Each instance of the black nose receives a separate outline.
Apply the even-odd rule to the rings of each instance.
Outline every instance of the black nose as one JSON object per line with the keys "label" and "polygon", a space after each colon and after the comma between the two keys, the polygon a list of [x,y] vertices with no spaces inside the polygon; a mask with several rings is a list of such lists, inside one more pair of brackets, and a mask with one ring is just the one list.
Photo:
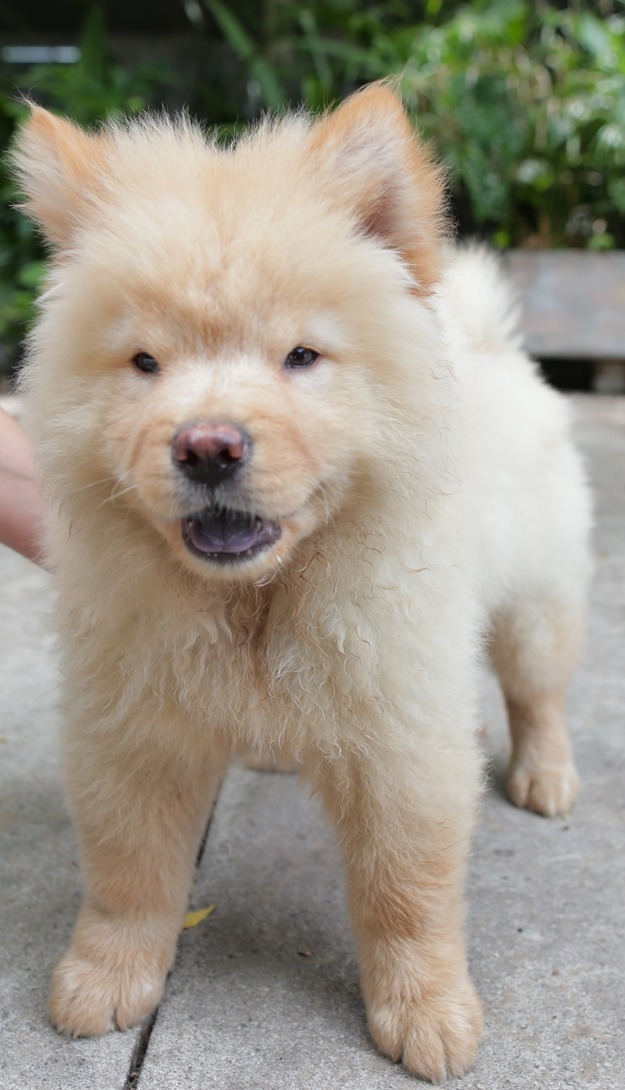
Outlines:
{"label": "black nose", "polygon": [[248,460],[251,447],[251,439],[241,427],[228,423],[194,422],[182,426],[175,435],[172,446],[172,455],[174,462],[187,478],[193,481],[215,487],[234,475]]}

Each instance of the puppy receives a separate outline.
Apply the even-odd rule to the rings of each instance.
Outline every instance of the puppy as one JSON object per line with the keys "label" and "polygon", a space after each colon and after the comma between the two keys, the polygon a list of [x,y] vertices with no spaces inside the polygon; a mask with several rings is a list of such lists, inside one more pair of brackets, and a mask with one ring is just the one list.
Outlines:
{"label": "puppy", "polygon": [[320,795],[341,839],[370,1032],[381,1051],[432,1082],[468,1070],[482,1032],[481,1006],[468,974],[463,933],[463,882],[482,775],[476,736],[477,673],[486,641],[507,700],[512,738],[508,791],[514,803],[550,815],[569,810],[579,789],[564,718],[565,692],[580,644],[588,573],[589,500],[582,470],[570,440],[567,405],[541,381],[520,347],[508,293],[492,260],[477,251],[455,253],[445,245],[441,174],[417,139],[394,92],[377,84],[316,121],[299,114],[263,124],[225,149],[185,118],[145,117],[89,134],[35,106],[14,153],[29,212],[56,251],[22,383],[50,505],[47,554],[56,584],[64,686],[66,784],[81,847],[86,894],[70,947],[55,971],[50,1008],[54,1025],[73,1036],[132,1026],[156,1006],[173,959],[209,805],[233,753],[293,764]]}

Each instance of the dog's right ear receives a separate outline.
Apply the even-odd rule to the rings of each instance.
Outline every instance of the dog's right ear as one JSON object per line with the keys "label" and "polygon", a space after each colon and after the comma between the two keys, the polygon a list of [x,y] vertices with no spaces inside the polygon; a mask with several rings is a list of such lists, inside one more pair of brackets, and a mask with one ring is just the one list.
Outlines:
{"label": "dog's right ear", "polygon": [[110,139],[105,135],[88,133],[69,121],[54,115],[41,107],[32,104],[30,117],[18,134],[10,156],[21,191],[26,195],[21,207],[41,228],[47,239],[58,249],[65,249],[71,246],[76,233],[97,197],[106,168],[106,154]]}

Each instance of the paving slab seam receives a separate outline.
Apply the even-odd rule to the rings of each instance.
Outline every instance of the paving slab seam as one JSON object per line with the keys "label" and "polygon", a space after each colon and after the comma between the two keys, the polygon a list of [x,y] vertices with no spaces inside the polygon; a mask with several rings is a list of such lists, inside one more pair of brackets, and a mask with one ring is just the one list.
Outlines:
{"label": "paving slab seam", "polygon": [[211,804],[210,810],[202,838],[199,845],[196,857],[195,864],[196,875],[202,861],[213,822],[216,810],[219,800],[224,780],[222,779],[219,784],[216,791],[215,796]]}
{"label": "paving slab seam", "polygon": [[[138,1090],[140,1078],[149,1047],[151,1036],[157,1020],[161,1004],[144,1020],[131,1057],[128,1074],[124,1083],[122,1090]],[[198,850],[195,863],[196,877],[205,852],[219,799],[223,781],[219,785],[214,798]],[[175,971],[175,964],[167,978],[166,989],[170,978]]]}
{"label": "paving slab seam", "polygon": [[144,1062],[149,1045],[153,1029],[157,1019],[160,1007],[158,1007],[145,1020],[142,1026],[139,1036],[132,1053],[128,1075],[124,1083],[123,1090],[137,1090]]}

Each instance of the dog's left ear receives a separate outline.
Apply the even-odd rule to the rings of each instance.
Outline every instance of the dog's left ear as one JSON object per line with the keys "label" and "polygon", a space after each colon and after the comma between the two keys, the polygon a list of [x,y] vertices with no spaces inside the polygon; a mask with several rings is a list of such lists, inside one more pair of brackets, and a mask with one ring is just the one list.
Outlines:
{"label": "dog's left ear", "polygon": [[22,205],[23,210],[40,226],[44,234],[54,247],[62,250],[71,246],[77,233],[94,206],[106,172],[106,155],[110,141],[106,134],[90,133],[36,105],[31,103],[31,114],[17,136],[11,154],[15,175],[26,198]]}
{"label": "dog's left ear", "polygon": [[434,162],[427,149],[417,139],[401,101],[386,83],[377,83],[369,86],[350,97],[334,112],[323,117],[312,129],[313,151],[321,154],[323,169],[329,182],[333,198],[354,212],[362,231],[377,238],[400,254],[414,275],[416,292],[427,295],[439,279],[442,260],[442,241],[445,231],[443,171]]}

